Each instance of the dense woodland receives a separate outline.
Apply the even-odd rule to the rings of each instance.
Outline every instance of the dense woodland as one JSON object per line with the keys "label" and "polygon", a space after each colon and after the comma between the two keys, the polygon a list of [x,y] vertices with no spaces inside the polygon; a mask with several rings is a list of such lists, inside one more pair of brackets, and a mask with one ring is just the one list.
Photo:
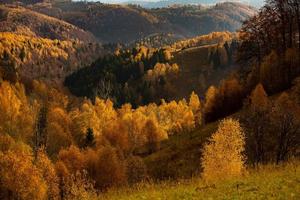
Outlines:
{"label": "dense woodland", "polygon": [[[0,35],[0,199],[99,199],[112,188],[122,188],[142,183],[150,183],[165,179],[182,179],[176,172],[190,169],[176,154],[168,155],[161,151],[172,138],[189,136],[190,143],[185,144],[191,149],[197,141],[192,136],[201,137],[200,144],[196,146],[198,155],[195,169],[186,178],[196,175],[206,182],[209,188],[216,187],[214,182],[243,176],[253,169],[265,164],[279,165],[293,159],[299,159],[300,130],[300,6],[298,0],[268,0],[256,15],[244,22],[239,33],[214,33],[180,41],[160,47],[146,46],[140,44],[130,49],[118,46],[113,53],[103,53],[102,45],[75,40],[46,39],[5,32]],[[203,57],[203,67],[207,73],[219,73],[233,68],[229,76],[224,76],[217,84],[204,87],[206,92],[199,94],[192,92],[187,96],[176,96],[178,86],[175,82],[182,79],[188,84],[188,77],[180,74],[189,74],[180,62],[180,55],[192,54],[195,49],[206,52]],[[188,140],[181,140],[173,146],[168,146],[169,151],[176,152]],[[170,165],[175,159],[180,165]],[[210,131],[205,132],[206,128],[213,126]],[[163,12],[159,9],[152,12]],[[180,82],[181,87],[186,87]],[[238,190],[239,185],[234,185]]]}
{"label": "dense woodland", "polygon": [[[188,55],[181,53],[186,49],[196,47],[204,47],[206,53],[199,53],[207,67],[203,66],[199,73],[200,74],[214,73],[215,70],[224,71],[235,63],[235,55],[238,49],[237,36],[228,32],[213,32],[211,34],[177,42],[171,45],[160,48],[149,48],[139,45],[128,50],[117,49],[114,53],[100,58],[89,66],[81,68],[70,75],[66,77],[64,84],[68,87],[73,94],[93,99],[97,96],[104,99],[110,98],[117,106],[127,103],[131,103],[133,107],[154,102],[159,104],[161,99],[169,101],[180,98],[187,98],[193,90],[187,83],[181,83],[188,94],[184,95],[178,93],[176,88],[178,83],[187,78],[194,81],[190,75],[196,72],[192,65],[187,69],[180,69],[176,61],[191,60],[188,56],[192,53],[187,52]],[[206,89],[210,86],[203,83],[202,88]],[[199,71],[199,64],[196,60],[195,65]]]}
{"label": "dense woodland", "polygon": [[103,53],[103,48],[98,44],[84,43],[80,41],[68,41],[54,40],[43,38],[20,35],[14,33],[4,32],[0,32],[0,51],[1,61],[0,59],[2,77],[9,80],[26,79],[26,77],[33,79],[38,78],[50,83],[61,83],[67,75],[84,65],[91,63],[99,56]]}

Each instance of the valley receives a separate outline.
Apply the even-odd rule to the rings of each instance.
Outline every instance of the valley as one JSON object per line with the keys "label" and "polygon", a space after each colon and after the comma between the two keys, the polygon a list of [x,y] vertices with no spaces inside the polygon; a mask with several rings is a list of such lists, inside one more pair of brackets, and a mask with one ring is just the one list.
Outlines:
{"label": "valley", "polygon": [[101,2],[61,0],[0,0],[0,199],[48,200],[159,199],[299,199],[300,107],[300,5],[298,0],[271,0],[264,3],[253,1],[248,4],[237,2],[217,2],[213,0],[172,0],[152,2],[144,1],[107,1]]}
{"label": "valley", "polygon": [[169,33],[173,34],[177,37],[193,37],[199,35],[207,34],[214,31],[234,31],[241,26],[241,22],[255,13],[257,9],[241,4],[226,3],[206,8],[199,6],[194,6],[154,9],[146,9],[132,5],[114,5],[98,3],[80,2],[66,2],[52,4],[43,4],[33,5],[31,9],[63,20],[92,33],[97,37],[100,42],[105,43],[128,43],[155,33]]}

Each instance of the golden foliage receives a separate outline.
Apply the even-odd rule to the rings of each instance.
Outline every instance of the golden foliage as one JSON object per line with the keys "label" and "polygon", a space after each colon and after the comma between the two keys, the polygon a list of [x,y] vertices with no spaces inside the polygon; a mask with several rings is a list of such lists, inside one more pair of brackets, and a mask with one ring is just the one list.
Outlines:
{"label": "golden foliage", "polygon": [[46,150],[49,156],[57,155],[60,150],[69,146],[72,144],[72,137],[70,129],[71,120],[68,114],[65,110],[59,107],[50,107],[47,118],[47,139]]}
{"label": "golden foliage", "polygon": [[205,45],[210,44],[217,43],[221,44],[231,40],[237,37],[237,35],[229,32],[213,32],[207,35],[204,35],[192,38],[193,39],[184,40],[174,43],[174,44],[170,46],[175,49],[181,49],[185,47],[189,47]]}
{"label": "golden foliage", "polygon": [[33,163],[33,158],[31,150],[28,146],[22,143],[17,143],[19,144],[14,144],[11,148],[6,151],[0,152],[0,197],[6,199],[4,198],[13,199],[33,199],[39,200],[47,198],[47,191],[48,189],[46,181],[43,180],[43,177],[40,171]]}
{"label": "golden foliage", "polygon": [[126,183],[127,179],[126,174],[126,167],[125,163],[118,154],[115,148],[108,146],[104,146],[106,147],[101,148],[96,152],[87,151],[87,155],[94,155],[92,156],[87,156],[88,168],[87,170],[91,176],[95,181],[95,186],[98,188],[105,188],[113,186],[117,186]]}
{"label": "golden foliage", "polygon": [[94,106],[90,101],[84,101],[80,108],[72,110],[69,114],[71,121],[71,131],[76,143],[80,145],[83,142],[87,128],[92,128],[97,139],[105,137],[115,144],[122,148],[128,150],[147,143],[147,137],[145,134],[145,125],[148,120],[153,120],[156,124],[155,126],[160,130],[160,134],[159,138],[167,138],[168,135],[183,131],[190,131],[195,127],[196,121],[201,119],[200,104],[198,106],[197,97],[199,99],[196,94],[192,94],[192,103],[188,105],[185,100],[177,102],[173,101],[167,104],[164,100],[161,105],[151,104],[139,107],[136,109],[132,109],[130,104],[125,104],[119,109],[114,109],[112,102],[109,100],[106,101],[96,98]]}
{"label": "golden foliage", "polygon": [[159,77],[173,74],[177,74],[179,72],[179,68],[178,64],[175,63],[171,65],[172,64],[166,63],[156,63],[153,69],[148,70],[146,74],[145,75],[145,80],[154,82],[153,81],[157,80]]}
{"label": "golden foliage", "polygon": [[39,79],[47,77],[47,81],[61,82],[65,76],[81,66],[83,60],[85,64],[90,63],[99,56],[100,46],[94,45],[89,45],[79,41],[64,41],[54,40],[37,37],[27,36],[6,32],[0,32],[0,58],[3,60],[8,59],[10,62],[15,64],[14,68],[18,68],[18,72],[23,76],[29,77],[34,79],[37,78]]}
{"label": "golden foliage", "polygon": [[112,147],[108,146],[100,147],[96,149],[89,149],[81,150],[75,146],[71,146],[70,148],[61,150],[58,157],[59,161],[57,162],[56,167],[58,171],[59,176],[64,179],[69,179],[79,173],[81,174],[87,171],[86,175],[95,181],[95,186],[98,188],[104,188],[125,183],[127,179],[126,174],[126,167],[125,163],[117,153],[116,149]]}
{"label": "golden foliage", "polygon": [[64,180],[63,193],[63,198],[67,200],[94,200],[98,199],[97,196],[96,190],[95,190],[93,181],[90,180],[85,172],[77,172]]}
{"label": "golden foliage", "polygon": [[33,131],[34,121],[34,115],[32,106],[28,102],[23,85],[16,83],[14,86],[9,83],[4,81],[4,82],[0,83],[0,114],[1,112],[0,119],[0,132],[4,134],[8,134],[16,138],[22,139],[23,141],[27,142],[31,139]]}
{"label": "golden foliage", "polygon": [[[5,114],[0,115],[0,146],[1,154],[0,165],[3,166],[0,170],[3,176],[0,182],[8,184],[0,186],[1,192],[3,189],[5,198],[15,194],[17,198],[45,199],[58,199],[63,196],[67,198],[90,198],[90,194],[96,195],[93,188],[100,189],[128,183],[134,183],[146,178],[147,171],[143,161],[131,156],[138,146],[148,145],[150,151],[156,151],[161,141],[167,139],[169,135],[184,131],[190,131],[195,127],[197,120],[201,118],[201,104],[197,95],[193,92],[188,103],[184,100],[167,102],[162,101],[161,105],[151,104],[133,109],[129,103],[116,110],[111,100],[103,100],[96,98],[94,104],[89,100],[78,101],[79,106],[70,107],[70,99],[58,90],[50,87],[41,81],[33,81],[30,85],[29,92],[26,96],[24,86],[18,83],[14,84],[5,81],[0,83],[0,111]],[[35,131],[39,109],[42,104],[47,104],[47,109],[44,136],[45,142],[43,151],[37,150],[32,136]],[[91,149],[83,146],[88,127],[92,129],[95,135],[95,146]],[[14,139],[30,144],[37,151],[34,158],[30,147],[22,143],[15,144]],[[36,189],[27,188],[24,181],[19,181],[23,176],[27,183],[31,179],[31,187]],[[9,166],[15,165],[19,167],[10,172]],[[47,156],[56,161],[54,166]],[[138,172],[133,172],[134,168]]]}
{"label": "golden foliage", "polygon": [[143,132],[145,135],[147,139],[147,144],[148,142],[150,152],[154,152],[159,149],[159,142],[165,139],[167,139],[167,135],[161,130],[159,128],[157,121],[156,121],[153,119],[148,119],[143,128]]}
{"label": "golden foliage", "polygon": [[56,173],[54,165],[52,162],[43,151],[39,150],[37,154],[37,158],[35,162],[36,167],[38,168],[41,174],[47,185],[48,190],[47,191],[47,195],[48,199],[55,200],[60,199],[59,194],[59,182],[58,177]]}
{"label": "golden foliage", "polygon": [[214,181],[231,177],[236,176],[240,176],[244,170],[244,166],[245,158],[243,154],[245,142],[245,137],[242,129],[238,121],[229,118],[224,120],[219,123],[218,129],[211,137],[209,143],[204,146],[203,151],[203,156],[201,160],[202,161],[203,173],[202,175],[205,180],[210,181]]}
{"label": "golden foliage", "polygon": [[195,117],[195,121],[197,125],[201,125],[202,121],[202,107],[201,102],[198,96],[198,95],[193,92],[192,93],[190,96],[189,102],[189,106],[191,109]]}
{"label": "golden foliage", "polygon": [[76,174],[76,172],[82,172],[85,168],[86,170],[86,159],[84,155],[80,150],[78,147],[72,145],[67,149],[63,149],[59,152],[58,159],[63,162],[66,167],[67,170],[72,174]]}

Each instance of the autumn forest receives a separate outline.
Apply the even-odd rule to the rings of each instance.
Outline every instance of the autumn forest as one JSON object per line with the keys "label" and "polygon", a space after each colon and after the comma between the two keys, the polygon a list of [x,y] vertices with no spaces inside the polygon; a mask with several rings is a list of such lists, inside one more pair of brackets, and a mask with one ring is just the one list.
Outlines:
{"label": "autumn forest", "polygon": [[260,9],[240,3],[223,2],[212,5],[176,5],[159,8],[147,8],[132,4],[110,4],[98,2],[59,0],[34,0],[18,1],[0,0],[0,200],[30,200],[163,199],[300,199],[300,0],[266,0]]}

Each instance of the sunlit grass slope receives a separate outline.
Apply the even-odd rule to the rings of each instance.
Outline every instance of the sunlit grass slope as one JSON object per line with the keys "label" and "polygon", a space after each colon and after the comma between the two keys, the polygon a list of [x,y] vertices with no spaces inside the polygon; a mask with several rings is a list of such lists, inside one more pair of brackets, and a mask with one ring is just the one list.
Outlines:
{"label": "sunlit grass slope", "polygon": [[112,189],[100,197],[100,199],[108,199],[112,200],[117,199],[131,200],[138,199],[151,199],[155,200],[172,199],[184,200],[191,199],[264,199],[300,199],[300,163],[295,161],[284,165],[278,166],[269,165],[260,167],[259,169],[253,170],[250,169],[248,174],[243,177],[213,184],[207,184],[199,178],[196,178],[184,181],[168,182],[164,182],[157,184],[145,184],[136,186],[132,188],[125,188],[116,190]]}
{"label": "sunlit grass slope", "polygon": [[156,152],[150,155],[145,157],[144,160],[147,166],[149,175],[152,177],[163,179],[168,178],[188,178],[195,175],[198,175],[200,170],[200,164],[201,150],[202,146],[206,140],[217,128],[217,122],[207,125],[190,133],[184,133],[177,135],[172,136],[167,140],[161,144],[160,149]]}

